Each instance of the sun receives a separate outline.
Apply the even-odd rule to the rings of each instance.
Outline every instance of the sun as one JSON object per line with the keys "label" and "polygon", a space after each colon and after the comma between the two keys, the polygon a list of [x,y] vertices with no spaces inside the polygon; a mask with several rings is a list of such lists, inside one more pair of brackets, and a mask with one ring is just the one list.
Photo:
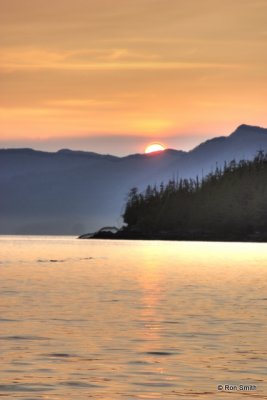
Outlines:
{"label": "sun", "polygon": [[164,151],[165,149],[166,148],[162,145],[158,143],[154,143],[149,145],[148,145],[145,150],[145,153],[148,154],[150,153]]}

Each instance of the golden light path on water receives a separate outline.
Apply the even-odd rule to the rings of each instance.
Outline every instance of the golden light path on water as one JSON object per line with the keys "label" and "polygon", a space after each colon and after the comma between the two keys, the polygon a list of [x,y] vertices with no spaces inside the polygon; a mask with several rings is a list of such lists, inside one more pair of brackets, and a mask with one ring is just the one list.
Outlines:
{"label": "golden light path on water", "polygon": [[[267,398],[266,375],[267,347],[266,343],[267,319],[267,244],[186,242],[77,240],[65,237],[0,237],[0,299],[1,303],[0,332],[1,353],[0,376],[0,394],[3,398],[36,399],[175,399],[181,397],[187,399],[230,399]],[[257,389],[249,392],[239,391],[217,391],[218,384],[256,385]]]}

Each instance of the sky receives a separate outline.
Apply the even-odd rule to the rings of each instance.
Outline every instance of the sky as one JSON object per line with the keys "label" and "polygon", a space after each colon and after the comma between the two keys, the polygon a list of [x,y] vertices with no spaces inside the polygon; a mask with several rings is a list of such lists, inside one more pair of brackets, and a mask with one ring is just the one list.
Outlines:
{"label": "sky", "polygon": [[148,143],[159,142],[168,147],[187,150],[211,137],[230,134],[239,125],[243,123],[267,127],[267,0],[52,0],[0,0],[0,147],[29,147],[52,151],[64,148],[87,150],[120,155],[142,152]]}

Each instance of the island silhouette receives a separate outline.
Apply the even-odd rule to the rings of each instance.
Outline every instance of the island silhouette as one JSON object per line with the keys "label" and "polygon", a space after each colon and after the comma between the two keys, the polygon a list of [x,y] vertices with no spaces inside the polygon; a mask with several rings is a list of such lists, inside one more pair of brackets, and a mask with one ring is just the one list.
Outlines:
{"label": "island silhouette", "polygon": [[193,240],[248,241],[267,241],[267,154],[260,150],[257,155],[252,161],[242,160],[237,163],[234,159],[222,168],[217,167],[215,171],[209,174],[200,181],[198,177],[193,179],[170,180],[166,185],[162,182],[160,186],[147,186],[146,190],[140,193],[137,188],[131,188],[123,216],[125,225],[122,229],[115,232],[99,230],[92,238],[129,239]]}

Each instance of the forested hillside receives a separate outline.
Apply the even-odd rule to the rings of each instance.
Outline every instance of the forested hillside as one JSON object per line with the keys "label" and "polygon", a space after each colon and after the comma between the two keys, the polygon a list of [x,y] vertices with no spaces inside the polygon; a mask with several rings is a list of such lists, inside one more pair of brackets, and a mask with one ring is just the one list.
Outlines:
{"label": "forested hillside", "polygon": [[172,232],[182,235],[188,233],[192,235],[211,234],[216,238],[226,235],[240,236],[267,232],[267,155],[260,151],[253,161],[230,162],[222,168],[218,168],[203,179],[183,179],[178,181],[170,180],[167,185],[162,184],[154,187],[148,186],[145,192],[139,193],[137,188],[133,188],[130,192],[123,217],[129,231],[138,231],[149,234]]}

